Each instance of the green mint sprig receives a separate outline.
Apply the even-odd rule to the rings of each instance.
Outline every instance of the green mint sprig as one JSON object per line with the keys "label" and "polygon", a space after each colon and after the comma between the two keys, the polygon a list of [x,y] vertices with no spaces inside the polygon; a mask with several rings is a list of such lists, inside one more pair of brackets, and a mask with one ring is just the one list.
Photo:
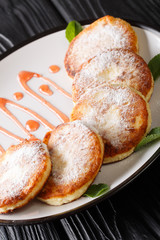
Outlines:
{"label": "green mint sprig", "polygon": [[137,146],[136,145],[135,151],[137,151],[141,148],[149,143],[154,141],[155,140],[160,139],[160,127],[155,127],[157,128],[153,128],[146,137],[143,138]]}
{"label": "green mint sprig", "polygon": [[71,42],[75,36],[79,34],[83,29],[80,23],[74,20],[70,22],[69,23],[66,28],[65,34],[68,41]]}
{"label": "green mint sprig", "polygon": [[97,197],[104,194],[105,193],[109,190],[109,186],[106,184],[101,183],[99,184],[95,184],[91,185],[88,189],[84,194],[83,196],[88,197],[93,197],[91,198]]}
{"label": "green mint sprig", "polygon": [[148,66],[152,74],[154,81],[160,76],[160,54],[158,54],[155,56],[149,61]]}

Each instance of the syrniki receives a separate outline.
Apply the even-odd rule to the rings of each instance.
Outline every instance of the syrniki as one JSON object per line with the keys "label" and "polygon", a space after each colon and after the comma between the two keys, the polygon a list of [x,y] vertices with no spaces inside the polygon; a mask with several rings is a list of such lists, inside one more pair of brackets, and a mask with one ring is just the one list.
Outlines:
{"label": "syrniki", "polygon": [[87,27],[74,38],[70,44],[66,54],[64,62],[66,70],[69,76],[73,78],[76,73],[80,70],[82,64],[95,56],[99,53],[108,49],[117,48],[129,49],[137,53],[138,53],[138,42],[136,34],[130,24],[123,20],[119,18],[115,18],[107,15],[99,19],[91,24]]}
{"label": "syrniki", "polygon": [[21,207],[25,205],[39,193],[47,179],[50,173],[51,169],[51,163],[49,155],[48,150],[45,144],[38,141],[28,141],[26,140],[20,144],[11,146],[2,156],[0,160],[0,213],[5,213]]}
{"label": "syrniki", "polygon": [[102,137],[105,144],[104,161],[102,162],[107,163],[123,159],[131,154],[136,146],[140,141],[148,132],[151,124],[151,119],[150,108],[148,103],[141,93],[137,91],[132,88],[115,85],[102,85],[102,86],[92,89],[83,94],[79,101],[76,104],[73,109],[71,116],[71,121],[79,119],[85,124],[92,129],[96,130],[98,134]]}
{"label": "syrniki", "polygon": [[140,91],[142,95],[146,97],[147,101],[149,100],[153,91],[153,87],[154,83],[151,72],[146,63],[141,57],[132,51],[125,49],[111,49],[100,53],[96,56],[89,60],[83,64],[81,69],[75,76],[73,81],[72,90],[72,98],[74,102],[77,102],[81,95],[85,93],[88,89],[92,89],[105,83],[110,84],[119,84],[126,85]]}
{"label": "syrniki", "polygon": [[52,169],[51,174],[47,182],[41,192],[38,196],[38,199],[42,201],[51,205],[59,205],[70,202],[82,196],[89,186],[93,181],[98,173],[102,164],[104,151],[104,147],[103,142],[100,136],[92,131],[87,127],[79,121],[59,125],[53,132],[48,133],[44,139],[44,141],[48,146],[52,163]]}

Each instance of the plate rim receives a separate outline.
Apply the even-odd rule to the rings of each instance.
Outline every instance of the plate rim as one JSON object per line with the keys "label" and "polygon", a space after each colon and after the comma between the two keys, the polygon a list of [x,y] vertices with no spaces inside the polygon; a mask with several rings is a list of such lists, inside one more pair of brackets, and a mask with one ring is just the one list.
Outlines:
{"label": "plate rim", "polygon": [[[0,224],[3,225],[29,225],[33,224],[42,223],[44,222],[67,217],[79,212],[83,211],[101,202],[102,201],[107,199],[125,187],[141,174],[144,171],[157,159],[160,154],[160,146],[149,159],[136,171],[125,180],[113,189],[101,196],[92,200],[91,202],[88,202],[71,210],[68,210],[62,213],[58,213],[54,215],[43,217],[30,219],[18,220],[8,220],[0,219]],[[0,61],[4,59],[8,56],[25,46],[37,40],[49,35],[66,29],[67,24],[56,27],[52,28],[41,33],[37,34],[9,49],[7,51],[0,55]],[[148,24],[145,24],[138,21],[134,21],[129,19],[123,19],[128,22],[133,26],[138,27],[142,29],[148,30],[151,32],[156,32],[160,33],[160,29],[158,26],[154,26],[154,27]],[[78,21],[83,25],[84,25],[92,23],[96,19],[88,19],[90,20]]]}

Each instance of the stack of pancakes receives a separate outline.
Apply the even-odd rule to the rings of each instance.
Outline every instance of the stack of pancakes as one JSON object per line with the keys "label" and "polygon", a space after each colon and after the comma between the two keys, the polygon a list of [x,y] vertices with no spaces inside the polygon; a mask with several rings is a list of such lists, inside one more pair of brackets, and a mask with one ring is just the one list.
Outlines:
{"label": "stack of pancakes", "polygon": [[147,65],[143,59],[138,55],[138,41],[135,33],[131,26],[126,22],[118,18],[114,18],[110,16],[105,16],[84,29],[80,34],[76,36],[70,44],[65,59],[65,65],[68,75],[73,78],[72,96],[75,105],[71,114],[71,121],[67,123],[59,125],[54,131],[47,133],[44,138],[43,143],[39,140],[27,141],[15,146],[11,146],[2,156],[0,162],[0,213],[4,213],[23,206],[26,204],[38,194],[38,199],[50,205],[59,205],[70,202],[80,197],[93,182],[99,171],[102,163],[108,163],[123,159],[131,154],[136,146],[147,133],[150,129],[151,121],[150,107],[148,102],[153,91],[153,78]]}
{"label": "stack of pancakes", "polygon": [[73,78],[72,91],[72,98],[75,105],[71,114],[70,121],[81,120],[87,126],[101,136],[105,145],[104,158],[103,163],[108,163],[123,159],[131,154],[136,146],[149,131],[151,124],[151,119],[150,108],[148,102],[152,94],[154,82],[150,71],[146,63],[138,54],[138,42],[136,34],[129,23],[121,19],[110,16],[105,16],[91,24],[75,37],[70,44],[64,60],[66,70],[69,76]]}

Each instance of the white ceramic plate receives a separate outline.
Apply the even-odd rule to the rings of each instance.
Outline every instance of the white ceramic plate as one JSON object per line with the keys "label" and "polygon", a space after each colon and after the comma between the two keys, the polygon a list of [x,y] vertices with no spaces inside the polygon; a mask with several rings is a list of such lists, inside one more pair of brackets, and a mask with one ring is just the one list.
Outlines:
{"label": "white ceramic plate", "polygon": [[[65,37],[65,31],[61,29],[61,31],[50,33],[33,41],[16,50],[3,56],[0,65],[0,97],[9,98],[7,99],[13,100],[13,93],[18,91],[23,92],[17,80],[17,75],[20,71],[25,70],[39,73],[49,78],[61,86],[66,90],[71,92],[71,87],[72,81],[66,74],[63,62],[66,51],[68,47],[68,42]],[[62,217],[95,204],[100,200],[107,198],[127,184],[146,168],[159,154],[160,140],[154,143],[133,154],[124,160],[116,163],[102,166],[101,171],[96,178],[95,183],[107,183],[110,187],[110,191],[106,194],[95,199],[83,197],[71,203],[60,206],[50,206],[35,200],[31,201],[28,205],[9,214],[0,215],[0,222],[9,224],[39,222],[44,220],[58,217]],[[134,27],[139,40],[140,55],[144,58],[147,63],[154,56],[160,52],[160,34],[156,31],[149,29]],[[54,93],[53,96],[46,97],[38,92],[38,87],[44,82],[39,79],[33,79],[30,83],[30,87],[62,111],[69,116],[73,106],[72,101],[63,96],[51,87]],[[44,117],[53,124],[57,125],[61,123],[56,116],[29,95],[24,92],[24,98],[20,101],[18,103],[35,111]],[[160,109],[160,80],[156,80],[155,85],[154,92],[150,102],[152,115],[152,128],[155,127],[160,126],[160,119],[159,115]],[[19,128],[0,111],[0,125],[20,136],[25,137]],[[24,125],[28,119],[32,118],[25,113],[12,107],[8,107]],[[15,141],[0,133],[0,144],[6,149],[12,144],[16,144]],[[56,74],[49,73],[48,67],[53,64],[57,65],[62,69]],[[36,137],[43,139],[44,134],[48,131],[44,127],[40,126],[39,130],[35,133]]]}

